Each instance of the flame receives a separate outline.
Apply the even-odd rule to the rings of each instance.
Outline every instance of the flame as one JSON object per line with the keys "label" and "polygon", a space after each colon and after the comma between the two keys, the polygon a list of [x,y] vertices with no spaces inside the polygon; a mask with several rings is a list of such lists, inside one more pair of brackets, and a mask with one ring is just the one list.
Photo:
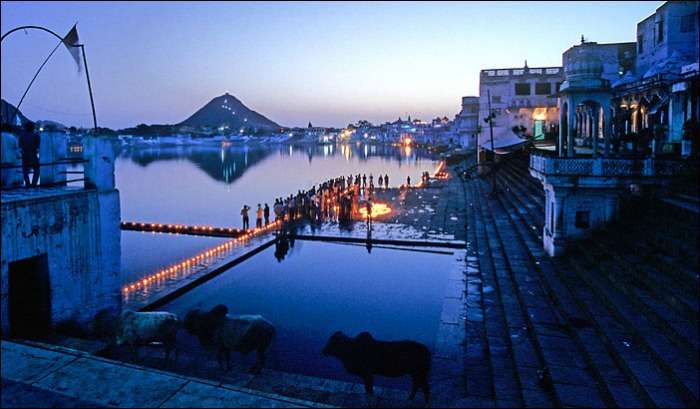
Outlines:
{"label": "flame", "polygon": [[[387,204],[383,203],[373,203],[371,213],[372,219],[377,217],[382,216],[389,214],[392,210]],[[359,212],[363,219],[367,219],[367,212],[366,207],[360,207]]]}

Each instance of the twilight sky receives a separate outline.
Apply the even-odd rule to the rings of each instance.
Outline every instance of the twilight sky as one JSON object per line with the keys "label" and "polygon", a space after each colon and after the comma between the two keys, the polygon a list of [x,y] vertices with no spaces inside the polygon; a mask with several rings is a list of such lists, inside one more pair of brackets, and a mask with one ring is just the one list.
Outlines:
{"label": "twilight sky", "polygon": [[[162,2],[146,3],[110,2],[1,2],[1,33],[21,25],[42,25],[64,36],[77,20],[80,39],[85,45],[100,127],[122,128],[142,123],[178,123],[214,97],[228,91],[252,109],[285,126],[304,126],[310,121],[319,126],[342,126],[362,118],[378,123],[409,114],[413,117],[453,116],[460,110],[461,96],[478,94],[478,75],[481,68],[520,67],[527,58],[529,67],[561,65],[561,53],[578,42],[582,33],[589,41],[606,42],[635,41],[636,23],[654,12],[663,2],[558,2],[374,3],[288,3]],[[20,109],[31,119],[52,119],[68,125],[91,126],[91,116],[86,84],[65,48],[60,48],[39,76]],[[2,97],[15,105],[40,64],[58,41],[43,32],[12,33],[2,44]]]}

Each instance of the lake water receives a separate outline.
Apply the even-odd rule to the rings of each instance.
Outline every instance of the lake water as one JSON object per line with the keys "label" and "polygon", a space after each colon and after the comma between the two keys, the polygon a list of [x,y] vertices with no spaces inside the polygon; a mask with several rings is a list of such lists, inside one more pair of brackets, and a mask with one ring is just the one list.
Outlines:
{"label": "lake water", "polygon": [[[245,203],[254,209],[258,203],[273,205],[275,197],[286,196],[300,189],[307,189],[332,177],[361,173],[373,174],[376,181],[379,175],[388,174],[391,186],[399,186],[409,175],[412,181],[418,181],[422,172],[435,170],[438,161],[426,153],[413,148],[356,144],[337,146],[304,146],[278,145],[273,147],[251,146],[225,146],[213,145],[127,147],[122,149],[116,161],[116,183],[120,193],[122,221],[210,225],[233,227],[241,227],[240,210]],[[127,232],[122,232],[122,269],[125,279],[129,282],[219,243],[220,239]]]}
{"label": "lake water", "polygon": [[[230,314],[261,314],[276,326],[277,337],[270,350],[267,367],[289,372],[359,382],[359,378],[346,374],[340,362],[334,358],[321,356],[321,352],[329,336],[340,330],[351,336],[367,330],[377,339],[386,340],[410,339],[426,344],[430,350],[434,350],[448,275],[454,262],[452,252],[430,252],[374,246],[369,254],[364,245],[335,244],[297,240],[280,262],[274,246],[181,296],[160,309],[176,313],[182,317],[193,308],[208,310],[218,304],[227,305]],[[187,354],[201,355],[199,359],[216,360],[216,353],[204,351],[196,339],[182,331],[177,342]],[[398,379],[377,377],[376,384],[404,388],[410,385],[408,376]],[[255,354],[246,357],[235,353],[234,362],[252,364]]]}

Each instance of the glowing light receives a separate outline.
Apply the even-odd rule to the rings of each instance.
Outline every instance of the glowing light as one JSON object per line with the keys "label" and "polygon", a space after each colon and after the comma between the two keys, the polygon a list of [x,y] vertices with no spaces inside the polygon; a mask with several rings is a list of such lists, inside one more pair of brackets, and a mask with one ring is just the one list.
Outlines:
{"label": "glowing light", "polygon": [[533,111],[532,118],[534,120],[546,120],[546,114],[547,108],[543,108],[539,107]]}
{"label": "glowing light", "polygon": [[[392,210],[387,204],[383,203],[373,203],[371,210],[371,217],[374,218],[382,216],[389,214]],[[360,207],[359,210],[360,215],[365,219],[367,218],[367,212],[366,207]]]}

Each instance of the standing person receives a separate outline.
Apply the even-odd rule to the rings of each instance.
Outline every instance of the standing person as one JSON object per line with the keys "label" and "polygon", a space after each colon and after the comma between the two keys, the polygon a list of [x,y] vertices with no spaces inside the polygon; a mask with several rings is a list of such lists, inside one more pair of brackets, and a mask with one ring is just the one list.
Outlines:
{"label": "standing person", "polygon": [[372,203],[371,199],[368,199],[366,202],[367,222],[368,227],[370,227],[372,224]]}
{"label": "standing person", "polygon": [[380,189],[383,187],[383,175],[382,177],[381,173],[378,179],[378,185]]}
{"label": "standing person", "polygon": [[365,174],[363,174],[362,177],[362,187],[363,189],[366,188],[366,179],[367,179]]}
{"label": "standing person", "polygon": [[243,224],[243,229],[244,231],[248,229],[249,227],[249,217],[248,213],[249,207],[246,205],[244,205],[241,211],[242,220]]}
{"label": "standing person", "polygon": [[40,138],[38,134],[34,132],[35,127],[33,122],[26,122],[23,127],[19,142],[22,154],[22,165],[25,187],[30,186],[29,171],[33,171],[31,186],[37,186],[40,174],[39,160],[37,155],[40,145]]}
{"label": "standing person", "polygon": [[389,188],[389,179],[388,174],[385,174],[384,179],[384,183],[386,188]]}
{"label": "standing person", "polygon": [[283,219],[283,215],[284,211],[283,207],[282,200],[281,198],[275,200],[275,204],[273,206],[273,210],[275,214],[275,221],[277,221]]}
{"label": "standing person", "polygon": [[257,205],[256,216],[256,228],[262,228],[263,212],[263,210],[260,203]]}
{"label": "standing person", "polygon": [[407,176],[407,187],[410,187],[411,183],[411,179],[410,176]]}
{"label": "standing person", "polygon": [[266,227],[269,223],[270,209],[267,203],[265,203],[264,210],[264,223]]}

